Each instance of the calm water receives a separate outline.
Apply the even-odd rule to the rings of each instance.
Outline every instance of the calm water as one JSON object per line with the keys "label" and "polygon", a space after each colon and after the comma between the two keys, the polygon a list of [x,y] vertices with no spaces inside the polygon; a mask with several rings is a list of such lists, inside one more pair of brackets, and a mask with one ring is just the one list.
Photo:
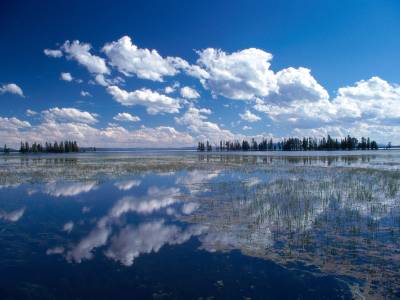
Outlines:
{"label": "calm water", "polygon": [[70,155],[0,156],[0,298],[5,299],[302,299],[400,298],[400,155],[399,151],[290,153],[269,153],[199,154],[191,152],[105,153]]}

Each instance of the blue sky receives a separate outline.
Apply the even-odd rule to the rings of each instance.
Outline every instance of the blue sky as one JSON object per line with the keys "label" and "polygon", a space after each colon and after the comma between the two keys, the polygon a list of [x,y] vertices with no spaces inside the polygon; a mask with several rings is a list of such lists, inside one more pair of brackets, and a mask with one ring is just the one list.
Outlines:
{"label": "blue sky", "polygon": [[195,145],[198,140],[240,139],[254,137],[320,136],[328,134],[338,137],[350,134],[358,136],[367,135],[381,142],[396,142],[400,137],[400,93],[398,73],[400,66],[400,3],[396,1],[366,1],[196,1],[95,1],[1,1],[0,10],[1,47],[0,54],[0,142],[16,146],[20,140],[41,141],[71,138],[86,146],[135,147],[157,146],[162,147]]}

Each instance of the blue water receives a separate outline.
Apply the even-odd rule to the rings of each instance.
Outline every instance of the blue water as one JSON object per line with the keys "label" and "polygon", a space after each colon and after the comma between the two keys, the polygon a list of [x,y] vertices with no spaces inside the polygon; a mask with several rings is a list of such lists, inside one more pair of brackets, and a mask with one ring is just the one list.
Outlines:
{"label": "blue water", "polygon": [[[386,153],[358,154],[351,158],[329,154],[333,159],[310,156],[284,158],[280,156],[206,155],[175,153],[161,156],[159,152],[143,154],[122,153],[12,157],[0,158],[3,169],[0,195],[0,298],[5,299],[296,299],[347,299],[359,294],[394,298],[398,296],[400,275],[398,258],[400,223],[398,155],[394,152]],[[148,158],[152,167],[135,169],[139,162],[146,166]],[[362,274],[370,272],[369,280]],[[390,280],[381,274],[390,274]]]}

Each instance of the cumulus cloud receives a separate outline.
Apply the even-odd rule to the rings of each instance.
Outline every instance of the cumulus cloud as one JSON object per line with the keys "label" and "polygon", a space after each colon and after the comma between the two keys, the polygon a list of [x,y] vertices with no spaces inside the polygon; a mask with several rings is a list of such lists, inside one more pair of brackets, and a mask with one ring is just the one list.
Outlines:
{"label": "cumulus cloud", "polygon": [[62,72],[60,76],[61,79],[65,81],[71,82],[73,79],[72,75],[70,74],[72,73],[66,72]]}
{"label": "cumulus cloud", "polygon": [[113,99],[125,106],[141,105],[146,107],[147,112],[152,115],[162,113],[175,113],[179,112],[180,104],[178,100],[151,90],[149,89],[142,89],[129,92],[120,88],[116,86],[110,86],[106,89],[110,95],[112,95]]}
{"label": "cumulus cloud", "polygon": [[119,113],[115,116],[112,118],[117,121],[130,122],[136,122],[140,121],[140,118],[138,116],[134,116],[129,113],[125,112],[121,113]]}
{"label": "cumulus cloud", "polygon": [[63,54],[61,50],[57,49],[44,49],[44,51],[43,51],[45,55],[51,57],[55,58],[59,58],[63,56]]}
{"label": "cumulus cloud", "polygon": [[196,99],[200,97],[200,94],[194,89],[190,87],[186,86],[180,89],[180,94],[183,98],[188,99]]}
{"label": "cumulus cloud", "polygon": [[26,128],[31,127],[31,124],[29,122],[20,120],[14,117],[9,118],[5,117],[0,117],[0,129],[3,130],[9,129],[11,130],[15,129]]}
{"label": "cumulus cloud", "polygon": [[[33,126],[27,122],[12,118],[0,118],[0,138],[12,144],[21,139],[41,138],[45,134],[51,138],[67,136],[92,145],[130,146],[157,146],[163,138],[162,146],[174,145],[173,138],[179,146],[189,144],[196,140],[207,139],[213,141],[240,138],[222,126],[209,120],[209,110],[194,108],[188,99],[199,99],[199,92],[188,86],[181,87],[177,82],[162,88],[162,92],[146,88],[130,91],[121,88],[124,78],[111,76],[111,68],[115,68],[124,76],[131,76],[161,82],[168,76],[175,76],[180,72],[198,79],[203,87],[211,92],[212,96],[240,100],[251,100],[253,109],[260,113],[248,110],[239,115],[241,119],[250,122],[258,121],[262,112],[268,125],[277,125],[269,127],[275,136],[318,134],[329,133],[333,135],[351,134],[356,135],[364,133],[379,141],[399,139],[400,108],[399,101],[400,97],[399,86],[377,77],[359,81],[351,85],[339,88],[334,96],[330,96],[327,91],[312,75],[310,69],[289,67],[275,72],[271,70],[272,54],[260,49],[251,48],[229,53],[219,49],[207,48],[197,52],[198,58],[193,65],[179,57],[162,56],[155,50],[140,48],[126,35],[118,40],[106,43],[101,50],[107,61],[102,57],[95,55],[90,44],[77,41],[66,41],[59,50],[45,49],[44,53],[51,57],[65,56],[76,61],[94,75],[91,83],[103,85],[114,100],[126,106],[140,105],[145,107],[149,114],[178,113],[183,105],[190,106],[184,114],[175,118],[176,123],[185,127],[184,133],[170,126],[162,126],[132,130],[110,123],[106,128],[96,128],[90,125],[97,122],[98,115],[89,112],[60,108],[54,108],[43,112],[45,119],[43,123]],[[12,93],[23,97],[23,91],[14,83],[0,85],[0,93]],[[118,121],[136,121],[138,117],[121,113],[113,118]],[[81,91],[81,96],[90,96],[88,92]],[[181,98],[170,97],[175,91]],[[243,126],[242,130],[251,130],[251,126]],[[73,80],[72,76],[65,75],[65,80]],[[26,112],[30,116],[35,114]]]}
{"label": "cumulus cloud", "polygon": [[191,132],[195,134],[198,140],[209,140],[214,142],[218,142],[220,140],[230,140],[234,138],[234,135],[228,130],[220,128],[218,124],[208,121],[207,120],[207,115],[212,112],[208,109],[199,109],[192,106],[180,117],[176,117],[175,119],[178,124],[186,126]]}
{"label": "cumulus cloud", "polygon": [[290,67],[291,68],[284,69],[276,73],[277,80],[278,90],[274,92],[268,97],[266,99],[271,102],[282,103],[286,103],[294,101],[318,101],[322,99],[328,99],[329,95],[327,91],[319,84],[311,74],[311,72],[309,69],[301,67],[297,69]]}
{"label": "cumulus cloud", "polygon": [[[251,48],[231,53],[227,53],[221,50],[210,48],[200,51],[198,51],[199,57],[195,66],[190,66],[189,64],[182,63],[180,67],[185,70],[187,74],[199,78],[204,87],[210,90],[214,96],[223,96],[230,99],[243,100],[253,100],[260,98],[270,102],[280,103],[306,99],[316,101],[320,99],[327,99],[329,96],[327,92],[315,79],[311,74],[310,70],[306,68],[288,68],[275,73],[270,68],[270,63],[273,55],[260,49]],[[193,72],[194,67],[199,71]]]}
{"label": "cumulus cloud", "polygon": [[245,113],[241,114],[239,114],[240,118],[245,121],[252,122],[256,122],[261,120],[262,119],[258,116],[252,113],[251,111],[247,110],[246,109]]}
{"label": "cumulus cloud", "polygon": [[5,84],[1,86],[0,87],[0,94],[7,93],[13,94],[17,95],[21,97],[24,97],[24,94],[22,90],[17,84],[13,83],[8,83],[10,84]]}
{"label": "cumulus cloud", "polygon": [[140,78],[156,81],[163,81],[163,76],[175,76],[178,72],[174,65],[174,58],[171,57],[163,58],[156,50],[142,49],[133,44],[131,38],[128,36],[122,36],[119,40],[108,43],[103,47],[103,51],[107,56],[111,65],[115,67],[126,76],[130,76],[135,75]]}
{"label": "cumulus cloud", "polygon": [[201,77],[204,87],[210,90],[215,96],[220,95],[230,99],[245,100],[253,99],[256,97],[263,97],[278,89],[276,77],[270,69],[270,62],[272,58],[271,54],[262,50],[254,48],[247,49],[229,54],[221,50],[210,48],[198,52],[199,56],[197,64],[203,68],[206,73]]}
{"label": "cumulus cloud", "polygon": [[390,84],[386,81],[378,77],[373,77],[368,80],[362,80],[356,83],[352,86],[343,87],[338,90],[338,94],[332,103],[337,109],[337,114],[343,118],[369,121],[376,124],[396,125],[400,124],[400,87],[395,85]]}
{"label": "cumulus cloud", "polygon": [[303,99],[299,98],[290,102],[270,103],[264,100],[257,100],[254,106],[255,109],[266,114],[273,122],[277,122],[291,130],[294,134],[303,135],[319,136],[327,134],[338,137],[350,134],[358,136],[364,135],[369,136],[378,140],[390,140],[400,136],[394,132],[400,129],[400,87],[391,84],[377,77],[373,77],[368,80],[361,80],[353,85],[339,88],[336,98],[330,99],[327,97],[307,97]]}
{"label": "cumulus cloud", "polygon": [[104,59],[98,56],[94,55],[90,53],[91,48],[92,48],[90,44],[86,43],[82,43],[77,40],[71,42],[67,40],[62,46],[62,50],[67,54],[67,58],[75,60],[80,64],[85,67],[90,73],[99,74],[108,74],[111,72],[108,68]]}
{"label": "cumulus cloud", "polygon": [[84,111],[74,108],[60,108],[56,107],[44,111],[42,112],[45,118],[49,120],[57,120],[63,122],[77,122],[81,123],[92,124],[97,122],[97,114],[92,113]]}
{"label": "cumulus cloud", "polygon": [[29,122],[20,120],[20,119],[13,117],[9,118],[5,117],[0,117],[0,140],[4,141],[9,146],[16,147],[18,146],[20,141],[21,141],[20,137],[31,128],[31,124]]}

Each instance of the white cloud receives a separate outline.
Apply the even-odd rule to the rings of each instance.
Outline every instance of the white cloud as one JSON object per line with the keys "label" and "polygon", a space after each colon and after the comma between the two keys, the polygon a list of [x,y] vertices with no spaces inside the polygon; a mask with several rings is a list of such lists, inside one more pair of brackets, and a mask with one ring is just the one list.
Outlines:
{"label": "white cloud", "polygon": [[400,121],[400,87],[391,84],[377,77],[370,78],[372,79],[359,81],[353,86],[343,87],[339,89],[336,97],[331,101],[322,100],[316,103],[305,102],[304,104],[311,107],[314,106],[315,113],[311,114],[330,125],[349,125],[361,122],[365,122],[374,125],[390,125],[398,126]]}
{"label": "white cloud", "polygon": [[173,63],[175,59],[170,57],[162,58],[156,50],[142,49],[133,44],[131,38],[128,36],[122,36],[119,40],[108,43],[103,47],[103,52],[108,56],[111,65],[115,67],[126,76],[130,76],[135,75],[140,78],[156,81],[163,81],[164,76],[175,76],[178,72]]}
{"label": "white cloud", "polygon": [[243,126],[242,130],[250,130],[253,128],[250,126],[244,125],[246,126]]}
{"label": "white cloud", "polygon": [[5,117],[0,117],[0,130],[16,130],[18,129],[31,127],[31,125],[29,122],[20,120],[14,117],[9,118]]}
{"label": "white cloud", "polygon": [[[310,70],[302,67],[296,69],[291,67],[280,71],[275,74],[270,68],[271,54],[260,49],[251,48],[229,54],[221,50],[209,48],[198,52],[199,58],[197,61],[197,67],[201,68],[202,72],[195,74],[188,74],[199,78],[204,87],[209,89],[215,97],[220,95],[230,99],[245,100],[252,100],[260,98],[270,102],[280,103],[298,100],[311,100],[316,101],[329,98],[327,91],[311,76]],[[186,70],[190,67],[182,65],[182,68]]]}
{"label": "white cloud", "polygon": [[173,84],[164,88],[164,93],[166,94],[170,94],[174,92],[180,87],[180,83],[178,82],[174,82]]}
{"label": "white cloud", "polygon": [[91,113],[74,108],[60,108],[56,107],[48,110],[46,110],[42,112],[44,116],[47,120],[57,120],[63,122],[77,122],[81,123],[92,124],[97,122],[97,114]]}
{"label": "white cloud", "polygon": [[180,93],[183,98],[190,99],[196,99],[200,97],[200,94],[194,89],[190,87],[186,86],[180,89]]}
{"label": "white cloud", "polygon": [[9,93],[17,95],[21,97],[24,97],[23,91],[22,90],[17,84],[13,83],[8,83],[10,84],[5,84],[1,86],[0,87],[0,94],[7,93]]}
{"label": "white cloud", "polygon": [[55,58],[59,58],[63,56],[63,54],[61,50],[55,49],[56,50],[50,49],[44,49],[44,54],[47,56]]}
{"label": "white cloud", "polygon": [[80,64],[87,68],[90,73],[99,74],[108,74],[111,72],[108,68],[104,59],[98,56],[94,55],[90,53],[91,45],[86,43],[81,43],[77,40],[71,42],[67,40],[62,46],[62,50],[66,53],[68,58],[76,60]]}
{"label": "white cloud", "polygon": [[368,80],[363,80],[356,82],[354,86],[343,87],[338,90],[338,96],[331,102],[337,109],[337,116],[348,119],[369,121],[375,124],[396,125],[400,125],[400,87],[396,85],[392,85],[378,77],[373,77]]}
{"label": "white cloud", "polygon": [[141,105],[146,107],[149,114],[168,113],[175,113],[179,112],[180,104],[178,100],[151,90],[147,89],[136,90],[131,92],[126,91],[116,86],[109,86],[107,89],[108,93],[112,95],[115,100],[125,106]]}
{"label": "white cloud", "polygon": [[80,92],[80,95],[83,97],[90,97],[93,95],[89,94],[91,93],[83,90]]}
{"label": "white cloud", "polygon": [[164,92],[166,94],[170,94],[174,92],[176,90],[172,87],[170,86],[166,86],[168,87],[165,87]]}
{"label": "white cloud", "polygon": [[247,100],[253,99],[257,97],[263,97],[278,89],[276,77],[273,72],[269,69],[272,56],[271,54],[259,49],[251,48],[229,54],[225,53],[224,51],[211,48],[206,49],[198,52],[199,56],[197,63],[206,71],[207,75],[203,74],[201,76],[204,87],[210,89],[215,96],[220,95],[230,99]]}
{"label": "white cloud", "polygon": [[122,112],[124,113],[119,113],[115,116],[113,118],[114,120],[119,121],[133,122],[137,122],[141,120],[140,119],[138,116],[134,116],[126,112]]}
{"label": "white cloud", "polygon": [[43,122],[33,126],[28,122],[20,120],[16,118],[6,118],[0,117],[0,140],[5,141],[9,147],[19,147],[20,141],[37,142],[68,140],[76,140],[80,146],[112,147],[182,147],[193,146],[195,141],[191,135],[185,132],[181,132],[170,126],[161,126],[150,128],[144,126],[135,130],[129,130],[121,126],[111,125],[105,128],[95,128],[88,124],[75,121],[66,122],[62,118],[60,123],[57,118],[44,118]]}
{"label": "white cloud", "polygon": [[300,135],[314,135],[319,136],[327,134],[339,137],[349,134],[358,136],[365,135],[380,141],[400,139],[400,135],[395,133],[400,129],[400,87],[389,83],[377,77],[373,77],[368,80],[364,80],[357,82],[352,86],[343,87],[339,89],[337,95],[334,99],[330,100],[325,96],[319,99],[311,97],[304,99],[295,100],[285,103],[268,103],[267,101],[257,100],[254,108],[259,111],[264,113],[274,122],[284,126],[295,134]]}
{"label": "white cloud", "polygon": [[250,122],[256,122],[261,120],[262,119],[258,116],[252,113],[251,111],[247,110],[246,109],[245,113],[241,114],[239,114],[240,118],[243,120]]}
{"label": "white cloud", "polygon": [[196,65],[191,65],[186,61],[183,59],[178,57],[174,57],[171,61],[177,69],[181,69],[184,70],[187,75],[194,77],[201,80],[202,84],[203,83],[205,79],[209,78],[210,76],[207,71],[201,68],[200,66]]}
{"label": "white cloud", "polygon": [[110,85],[110,83],[108,79],[107,80],[103,74],[99,74],[95,76],[95,82],[100,85],[106,87]]}
{"label": "white cloud", "polygon": [[[122,83],[126,82],[125,81],[124,79],[120,77],[110,78],[105,77],[103,74],[97,74],[95,77],[95,83],[96,83],[102,86],[107,87],[111,85],[116,85]],[[92,81],[91,83],[93,83]]]}
{"label": "white cloud", "polygon": [[222,129],[215,123],[208,121],[206,115],[212,112],[208,109],[199,109],[192,106],[180,117],[176,117],[175,119],[178,124],[187,126],[188,129],[195,134],[198,140],[209,140],[215,142],[219,142],[219,140],[232,140],[234,136],[229,130]]}
{"label": "white cloud", "polygon": [[37,112],[30,109],[27,109],[26,111],[26,115],[29,116],[34,116],[38,114]]}
{"label": "white cloud", "polygon": [[68,72],[62,72],[60,76],[61,79],[65,81],[71,82],[73,79],[72,75]]}
{"label": "white cloud", "polygon": [[266,98],[269,102],[282,103],[286,103],[294,101],[300,101],[304,100],[311,101],[318,101],[321,99],[328,99],[329,95],[327,91],[319,84],[311,74],[311,72],[309,69],[301,67],[297,69],[290,67],[291,68],[284,69],[276,73],[277,83],[279,89]]}
{"label": "white cloud", "polygon": [[103,130],[100,133],[103,138],[103,145],[127,147],[175,147],[192,146],[194,142],[193,138],[187,133],[178,131],[174,128],[169,126],[160,126],[153,128],[142,127],[142,128],[136,130],[130,131],[118,126],[110,126]]}

